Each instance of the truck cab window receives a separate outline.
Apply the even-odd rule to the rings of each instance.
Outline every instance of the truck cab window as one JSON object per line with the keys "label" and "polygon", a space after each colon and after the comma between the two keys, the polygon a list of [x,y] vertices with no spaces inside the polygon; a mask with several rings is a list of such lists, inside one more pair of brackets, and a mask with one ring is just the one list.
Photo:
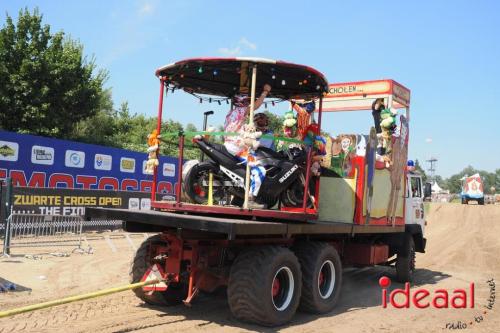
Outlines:
{"label": "truck cab window", "polygon": [[420,178],[416,177],[411,177],[411,189],[412,197],[422,197],[421,186]]}

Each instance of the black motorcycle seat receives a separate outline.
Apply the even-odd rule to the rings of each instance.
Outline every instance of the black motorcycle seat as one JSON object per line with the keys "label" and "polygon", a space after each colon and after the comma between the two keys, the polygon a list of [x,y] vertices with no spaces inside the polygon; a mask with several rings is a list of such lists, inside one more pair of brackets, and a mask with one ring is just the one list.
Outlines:
{"label": "black motorcycle seat", "polygon": [[275,150],[265,147],[259,147],[256,152],[257,156],[262,156],[267,158],[271,157],[272,158],[283,159],[283,154],[275,151]]}
{"label": "black motorcycle seat", "polygon": [[214,149],[224,154],[230,156],[234,156],[227,151],[226,147],[222,144],[215,143],[211,142],[210,142],[206,144],[210,146]]}
{"label": "black motorcycle seat", "polygon": [[[259,147],[256,152],[257,157],[258,156],[262,156],[267,158],[270,157],[281,159],[284,158],[282,154],[277,152],[272,149],[265,147]],[[237,161],[237,158],[233,155],[228,152],[226,148],[223,144],[220,144],[211,142],[206,144],[210,145],[213,149],[214,149],[228,156],[230,156],[236,159]]]}

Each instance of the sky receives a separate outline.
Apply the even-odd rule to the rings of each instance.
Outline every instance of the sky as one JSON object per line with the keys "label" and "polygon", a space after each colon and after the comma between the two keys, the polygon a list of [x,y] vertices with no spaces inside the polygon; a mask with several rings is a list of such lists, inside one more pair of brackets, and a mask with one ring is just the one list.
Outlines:
{"label": "sky", "polygon": [[[186,58],[206,56],[252,56],[283,60],[312,66],[325,74],[330,83],[383,79],[393,79],[411,89],[411,112],[409,158],[419,160],[427,170],[427,161],[431,156],[438,158],[436,174],[447,177],[460,171],[468,165],[491,172],[500,167],[500,114],[499,110],[500,90],[500,1],[334,1],[219,1],[141,0],[32,1],[0,0],[0,25],[4,26],[6,13],[16,19],[21,8],[38,8],[53,32],[62,30],[72,38],[80,41],[88,58],[94,58],[98,68],[110,71],[106,87],[111,88],[116,109],[124,101],[128,101],[131,112],[153,116],[157,114],[159,83],[154,73],[157,67]],[[201,127],[204,110],[216,110],[208,122],[212,125],[221,125],[228,110],[215,104],[202,103],[187,94],[177,92],[167,98],[164,105],[164,117]],[[324,118],[324,127],[334,136],[343,133],[368,133],[373,121],[369,112],[327,114]],[[269,107],[270,112],[283,114],[287,107]]]}

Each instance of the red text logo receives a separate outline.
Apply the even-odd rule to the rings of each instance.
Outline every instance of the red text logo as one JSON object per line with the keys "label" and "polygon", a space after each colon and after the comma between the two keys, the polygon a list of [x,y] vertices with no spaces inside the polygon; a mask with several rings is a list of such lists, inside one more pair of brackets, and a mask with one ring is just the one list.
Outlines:
{"label": "red text logo", "polygon": [[438,289],[432,292],[424,288],[410,290],[410,285],[407,281],[403,289],[394,289],[389,293],[387,289],[391,285],[391,281],[388,277],[384,276],[379,279],[379,284],[382,288],[382,307],[387,308],[389,303],[393,307],[398,309],[405,308],[409,308],[412,306],[423,309],[424,308],[433,307],[438,309],[445,308],[474,308],[474,283],[471,282],[468,289],[454,289],[452,292],[445,289]]}

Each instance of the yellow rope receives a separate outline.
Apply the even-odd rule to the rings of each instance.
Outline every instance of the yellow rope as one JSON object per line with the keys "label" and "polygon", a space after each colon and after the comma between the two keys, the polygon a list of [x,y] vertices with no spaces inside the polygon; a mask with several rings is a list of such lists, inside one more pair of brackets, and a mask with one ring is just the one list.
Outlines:
{"label": "yellow rope", "polygon": [[79,295],[69,297],[65,298],[27,306],[4,311],[0,311],[0,318],[6,317],[14,315],[32,311],[68,303],[102,296],[124,291],[134,289],[148,285],[160,283],[160,280],[157,279],[147,281],[135,283],[119,287],[112,288],[90,293]]}

